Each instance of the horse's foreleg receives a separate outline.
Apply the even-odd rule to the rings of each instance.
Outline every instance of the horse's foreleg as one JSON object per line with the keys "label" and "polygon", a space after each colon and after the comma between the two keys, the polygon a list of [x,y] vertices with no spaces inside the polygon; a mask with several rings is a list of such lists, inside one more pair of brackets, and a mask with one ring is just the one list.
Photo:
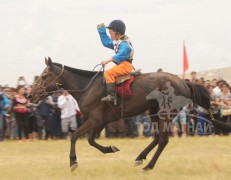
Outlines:
{"label": "horse's foreleg", "polygon": [[83,125],[72,134],[71,141],[70,158],[70,165],[72,173],[75,169],[76,169],[78,165],[76,159],[77,159],[75,149],[76,142],[79,137],[84,134],[88,132],[95,127],[93,125],[90,121],[86,121]]}
{"label": "horse's foreleg", "polygon": [[159,137],[158,148],[153,157],[146,167],[142,169],[145,170],[149,170],[153,168],[155,166],[156,162],[160,155],[163,150],[168,143],[169,138],[169,134],[168,134],[169,132],[164,131],[164,123],[168,123],[166,121],[162,120],[159,121],[160,127],[160,132]]}
{"label": "horse's foreleg", "polygon": [[150,152],[158,143],[159,139],[159,135],[156,133],[155,132],[154,140],[142,151],[136,159],[135,162],[134,166],[136,166],[141,165],[146,158],[146,157]]}
{"label": "horse's foreleg", "polygon": [[97,149],[103,153],[113,153],[119,151],[119,149],[114,146],[110,146],[106,147],[102,146],[95,142],[95,138],[97,134],[98,134],[103,130],[104,126],[101,126],[97,128],[92,131],[89,136],[88,139],[89,144]]}

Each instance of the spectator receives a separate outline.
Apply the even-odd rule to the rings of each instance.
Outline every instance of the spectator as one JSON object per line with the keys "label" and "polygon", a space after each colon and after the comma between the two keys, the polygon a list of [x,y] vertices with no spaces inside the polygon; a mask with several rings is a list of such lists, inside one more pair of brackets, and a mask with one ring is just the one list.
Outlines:
{"label": "spectator", "polygon": [[137,128],[136,119],[135,117],[129,117],[131,118],[126,118],[125,121],[125,125],[127,132],[127,136],[132,138],[137,137],[138,137],[138,132]]}
{"label": "spectator", "polygon": [[185,138],[187,135],[186,122],[187,124],[187,115],[189,111],[189,106],[191,107],[191,105],[187,105],[180,111],[180,113],[172,120],[173,126],[173,135],[174,137],[178,137],[178,133],[181,133],[181,137]]}
{"label": "spectator", "polygon": [[16,124],[14,115],[13,111],[8,111],[8,113],[6,115],[6,120],[7,126],[6,124],[7,129],[6,131],[8,135],[10,140],[13,140],[14,138],[14,134],[16,125],[14,124]]}
{"label": "spectator", "polygon": [[46,98],[39,102],[39,104],[37,106],[35,114],[36,114],[37,126],[39,140],[43,139],[42,138],[42,131],[45,125],[45,140],[47,140],[49,138],[50,134],[50,115],[52,108],[52,106],[49,99],[47,98]]}
{"label": "spectator", "polygon": [[24,96],[25,92],[25,88],[21,86],[18,86],[17,90],[17,94],[14,97],[12,101],[12,107],[14,111],[15,117],[17,124],[18,128],[18,132],[19,142],[22,142],[22,130],[24,131],[24,135],[26,139],[27,142],[29,142],[28,131],[28,101]]}
{"label": "spectator", "polygon": [[[36,116],[35,114],[36,108],[32,103],[31,105],[28,109],[28,129],[29,139],[32,139],[30,140],[36,139],[37,135],[37,131]],[[28,100],[29,102],[28,96],[29,96],[32,89],[33,88],[30,87],[26,88],[26,91],[24,95]]]}
{"label": "spectator", "polygon": [[[215,119],[219,121],[220,119],[220,111],[219,107],[220,103],[217,101],[217,97],[213,94],[213,86],[209,85],[207,88],[209,92],[211,99],[211,103],[210,101],[212,113]],[[216,128],[214,128],[214,131],[215,135],[219,135],[220,134],[220,130]],[[208,118],[210,118],[209,116]]]}
{"label": "spectator", "polygon": [[[6,118],[6,126],[5,137],[9,137],[9,139],[16,139],[17,135],[17,130],[15,117],[14,112],[11,107],[7,109],[5,120]],[[14,88],[5,88],[4,90],[4,94],[8,97],[9,101],[9,105],[12,105],[12,100],[13,98],[16,94],[16,92]]]}
{"label": "spectator", "polygon": [[[105,136],[106,138],[110,138],[111,136],[110,137],[110,132],[108,127],[108,123],[105,127]],[[78,126],[79,128],[79,123]],[[98,138],[98,137],[97,136],[97,138]]]}
{"label": "spectator", "polygon": [[194,71],[191,72],[191,77],[190,82],[192,83],[196,83],[197,79],[196,75],[197,77],[197,73]]}
{"label": "spectator", "polygon": [[6,118],[7,112],[10,107],[10,105],[8,97],[4,94],[3,94],[2,109],[3,125],[4,123],[3,130],[4,128],[3,133],[6,138],[8,134],[7,133],[7,125]]}
{"label": "spectator", "polygon": [[137,129],[136,127],[136,129],[137,133],[136,131],[137,135],[141,134],[139,132],[139,125],[142,124],[143,126],[143,130],[142,132],[143,136],[147,137],[151,137],[152,135],[151,130],[152,128],[150,127],[152,127],[150,118],[149,117],[149,112],[147,111],[143,113],[138,115],[135,117],[136,121],[135,121]]}
{"label": "spectator", "polygon": [[204,85],[207,89],[210,84],[210,80],[206,80],[204,83]]}
{"label": "spectator", "polygon": [[[13,96],[10,94],[8,94],[9,104],[9,108],[7,109],[6,116],[6,124],[7,130],[6,128],[6,133],[11,140],[14,139],[15,128],[16,126],[15,117],[14,113],[10,107],[10,104],[12,104],[12,100]],[[4,91],[5,93],[5,90]]]}
{"label": "spectator", "polygon": [[209,125],[207,119],[210,118],[207,112],[208,111],[203,108],[204,107],[198,106],[197,108],[198,114],[197,127],[196,125],[198,135],[200,136],[204,135],[208,135],[212,133],[211,125]]}
{"label": "spectator", "polygon": [[62,93],[63,92],[58,91],[54,93],[51,97],[51,103],[53,107],[53,110],[51,120],[51,138],[55,138],[60,137],[60,139],[62,135],[61,122],[61,110],[58,106],[58,99],[60,95],[61,97]]}
{"label": "spectator", "polygon": [[211,83],[212,86],[215,87],[217,86],[217,79],[213,79]]}
{"label": "spectator", "polygon": [[6,114],[7,110],[9,107],[9,102],[8,98],[3,92],[1,86],[0,87],[0,117],[1,115],[0,120],[0,140],[3,140],[5,135],[6,135]]}
{"label": "spectator", "polygon": [[[223,83],[221,87],[221,91],[218,96],[218,98],[219,100],[222,105],[221,108],[222,106],[221,113],[222,111],[225,107],[229,107],[231,104],[231,94],[229,89],[229,85],[227,83]],[[228,121],[230,118],[230,116],[226,115],[228,116],[224,116],[223,113],[221,119],[224,123],[228,123]],[[225,135],[228,135],[228,132],[227,131],[223,131],[224,136]]]}
{"label": "spectator", "polygon": [[120,120],[113,122],[108,124],[108,127],[111,139],[112,138],[117,137],[124,138],[126,136],[125,131],[125,126],[124,119],[121,118]]}
{"label": "spectator", "polygon": [[196,80],[196,82],[197,84],[204,85],[204,78],[203,77],[201,78]]}
{"label": "spectator", "polygon": [[143,133],[142,131],[143,136],[148,137],[152,136],[151,130],[152,128],[151,120],[150,120],[148,111],[145,112],[139,115],[126,119],[126,125],[128,133],[127,134],[128,137],[138,137],[140,133],[139,132],[139,125],[142,124],[143,126]]}
{"label": "spectator", "polygon": [[3,99],[3,93],[1,91],[1,85],[0,87],[0,141],[3,141],[4,131],[4,126],[2,113],[2,109],[3,107],[2,106],[4,97]]}
{"label": "spectator", "polygon": [[17,87],[20,86],[26,88],[27,87],[27,83],[25,77],[21,76],[20,78],[19,76],[17,83]]}
{"label": "spectator", "polygon": [[30,87],[28,87],[26,88],[25,97],[28,99],[29,94],[30,95],[32,88]]}
{"label": "spectator", "polygon": [[62,122],[61,122],[64,138],[67,138],[68,136],[69,128],[70,130],[71,134],[72,133],[76,130],[77,126],[76,117],[76,112],[79,111],[80,111],[77,101],[74,99],[72,95],[71,96],[67,90],[63,90],[63,94],[58,98],[58,107],[61,108],[61,116]]}
{"label": "spectator", "polygon": [[213,94],[216,96],[218,96],[221,92],[221,90],[222,84],[226,82],[227,81],[221,80],[220,80],[218,81],[217,82],[216,86],[213,90]]}
{"label": "spectator", "polygon": [[32,104],[31,103],[28,113],[28,128],[29,138],[32,140],[37,138],[37,130],[38,132],[37,123],[36,108],[36,106],[35,106]]}

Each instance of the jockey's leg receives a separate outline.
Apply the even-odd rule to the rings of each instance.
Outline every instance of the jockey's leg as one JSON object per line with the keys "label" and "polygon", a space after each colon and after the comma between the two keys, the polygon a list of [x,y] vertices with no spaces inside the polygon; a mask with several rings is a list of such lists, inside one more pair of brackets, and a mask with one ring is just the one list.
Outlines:
{"label": "jockey's leg", "polygon": [[132,65],[128,62],[126,61],[124,61],[120,63],[121,64],[115,66],[104,72],[104,76],[106,81],[106,85],[108,96],[105,97],[100,100],[103,101],[114,101],[115,97],[116,89],[115,82],[115,78],[119,76],[125,75],[130,73],[133,69]]}
{"label": "jockey's leg", "polygon": [[108,101],[114,101],[115,99],[116,88],[115,83],[107,83],[106,86],[107,91],[108,95],[100,100],[103,101],[105,102]]}

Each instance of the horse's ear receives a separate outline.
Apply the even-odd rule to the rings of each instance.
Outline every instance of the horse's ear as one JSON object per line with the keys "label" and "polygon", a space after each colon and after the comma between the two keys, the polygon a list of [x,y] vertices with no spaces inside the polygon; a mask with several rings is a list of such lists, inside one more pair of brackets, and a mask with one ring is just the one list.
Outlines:
{"label": "horse's ear", "polygon": [[46,61],[48,61],[46,57],[45,59],[45,63],[48,67],[48,62]]}
{"label": "horse's ear", "polygon": [[47,60],[45,57],[46,63],[46,65],[50,67],[54,66],[53,65],[52,61],[50,57],[49,56]]}

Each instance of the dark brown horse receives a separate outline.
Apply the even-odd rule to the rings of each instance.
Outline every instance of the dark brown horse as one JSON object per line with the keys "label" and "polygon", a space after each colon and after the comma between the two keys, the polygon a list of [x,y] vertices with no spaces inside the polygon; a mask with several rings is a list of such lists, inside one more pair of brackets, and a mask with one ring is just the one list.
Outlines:
{"label": "dark brown horse", "polygon": [[[51,92],[57,90],[60,84],[64,85],[64,89],[72,90],[71,93],[77,100],[81,110],[83,123],[73,134],[71,138],[70,161],[70,166],[72,171],[77,168],[77,159],[75,149],[77,139],[82,135],[90,131],[90,134],[88,138],[89,144],[93,146],[104,153],[112,153],[119,150],[114,146],[109,146],[105,147],[100,145],[95,142],[95,138],[109,122],[120,120],[120,115],[123,110],[123,117],[131,117],[142,113],[147,110],[150,110],[150,114],[156,114],[160,108],[160,105],[152,94],[156,89],[163,93],[166,89],[166,83],[171,84],[171,88],[174,89],[174,96],[187,98],[198,104],[208,110],[210,109],[210,98],[208,92],[203,86],[190,84],[174,75],[167,73],[149,73],[136,76],[132,85],[131,88],[133,95],[131,98],[123,101],[123,109],[116,108],[113,103],[109,103],[101,102],[101,98],[106,95],[106,89],[103,80],[102,72],[94,72],[71,68],[52,62],[50,58],[46,59],[47,66],[39,78],[32,90],[31,95],[31,102],[37,102],[46,96]],[[171,117],[167,115],[162,114],[161,119],[157,119],[151,116],[151,121],[159,123],[159,133],[156,133],[154,139],[139,155],[136,159],[135,165],[140,165],[152,149],[157,145],[159,145],[157,150],[153,157],[144,170],[148,170],[153,168],[159,156],[168,142],[169,138],[169,133],[163,129],[164,123],[169,123],[174,116]],[[225,129],[230,131],[231,127],[212,119],[213,125],[221,129]],[[182,107],[190,102],[186,101],[180,104]],[[120,97],[118,100],[118,104],[122,103]],[[169,100],[174,101],[174,98]]]}

